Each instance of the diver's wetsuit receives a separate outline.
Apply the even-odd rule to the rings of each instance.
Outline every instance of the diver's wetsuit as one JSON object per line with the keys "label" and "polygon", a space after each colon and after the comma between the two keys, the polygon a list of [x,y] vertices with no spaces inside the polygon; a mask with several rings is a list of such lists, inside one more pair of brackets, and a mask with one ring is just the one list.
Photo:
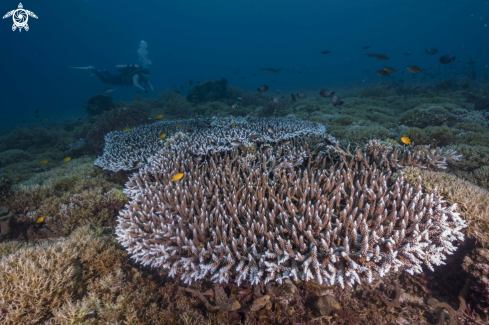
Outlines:
{"label": "diver's wetsuit", "polygon": [[[154,90],[152,86],[149,81],[149,70],[145,69],[141,69],[138,65],[120,65],[115,68],[121,72],[117,75],[113,75],[109,72],[105,70],[97,70],[93,68],[90,70],[103,82],[109,84],[115,85],[130,86],[134,86],[141,91],[148,92],[145,88],[146,86],[149,86],[151,90]],[[139,83],[145,83],[145,86],[145,87],[140,87]]]}
{"label": "diver's wetsuit", "polygon": [[105,70],[103,70],[99,71],[93,68],[90,70],[103,82],[108,84],[117,85],[124,85],[128,86],[132,85],[132,83],[128,84],[124,83],[127,82],[127,78],[124,78],[126,74],[119,74],[115,76],[113,75],[109,72]]}

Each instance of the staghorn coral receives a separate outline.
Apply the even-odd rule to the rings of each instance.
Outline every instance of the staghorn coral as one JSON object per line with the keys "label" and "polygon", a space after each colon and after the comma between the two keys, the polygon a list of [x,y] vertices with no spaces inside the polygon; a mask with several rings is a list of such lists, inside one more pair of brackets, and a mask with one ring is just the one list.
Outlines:
{"label": "staghorn coral", "polygon": [[5,285],[0,286],[0,324],[37,324],[42,323],[53,316],[52,312],[62,306],[78,293],[83,293],[84,288],[90,279],[106,276],[112,269],[120,266],[125,253],[115,247],[113,240],[107,237],[100,237],[86,227],[77,229],[66,241],[54,242],[45,241],[37,244],[16,244],[10,243],[0,244],[0,249],[3,253],[0,259],[0,282]]}
{"label": "staghorn coral", "polygon": [[[376,167],[365,159],[343,155],[340,164],[327,167],[327,157],[321,153],[315,155],[312,149],[318,145],[318,139],[294,138],[293,143],[277,144],[271,150],[263,151],[250,167],[237,162],[240,156],[239,149],[226,153],[209,153],[205,161],[194,163],[191,153],[163,151],[153,158],[149,165],[134,175],[126,185],[125,193],[133,200],[121,213],[116,233],[119,241],[126,247],[133,258],[145,265],[169,269],[171,276],[180,276],[183,281],[189,283],[209,277],[214,282],[227,282],[260,284],[290,278],[329,284],[352,285],[363,281],[372,282],[375,273],[381,276],[401,268],[410,274],[422,272],[422,263],[430,268],[442,264],[446,254],[450,254],[457,248],[450,243],[464,238],[460,230],[466,226],[454,210],[454,206],[447,207],[437,193],[423,196],[419,179],[415,190],[404,183],[401,175],[390,189],[386,185],[391,173],[389,163]],[[176,172],[185,172],[185,177],[176,183],[169,181]]]}
{"label": "staghorn coral", "polygon": [[[203,156],[211,150],[215,152],[229,150],[232,145],[232,141],[244,142],[249,141],[250,136],[258,134],[263,141],[273,143],[304,134],[315,134],[320,135],[325,132],[324,126],[314,123],[301,121],[296,119],[278,118],[248,118],[215,118],[213,119],[195,119],[157,122],[150,125],[137,127],[126,132],[111,132],[106,137],[106,144],[103,155],[95,161],[95,165],[111,171],[128,170],[137,168],[142,164],[149,163],[154,155],[165,148],[190,151],[197,155]],[[177,140],[175,136],[179,131],[188,136],[179,136]],[[159,138],[162,133],[166,134],[167,140]]]}
{"label": "staghorn coral", "polygon": [[417,182],[418,177],[422,177],[422,187],[429,193],[434,193],[435,191],[445,198],[449,204],[457,204],[462,213],[462,217],[466,220],[467,226],[466,232],[468,237],[476,240],[484,246],[489,245],[489,192],[467,181],[460,179],[455,176],[446,173],[424,170],[418,168],[408,167],[402,170],[406,181],[413,185]]}

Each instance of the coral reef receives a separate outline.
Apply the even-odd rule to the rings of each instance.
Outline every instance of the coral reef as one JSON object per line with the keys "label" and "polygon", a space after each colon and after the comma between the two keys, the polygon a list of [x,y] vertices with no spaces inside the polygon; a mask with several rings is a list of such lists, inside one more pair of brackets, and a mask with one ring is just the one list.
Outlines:
{"label": "coral reef", "polygon": [[106,95],[100,94],[98,94],[93,96],[88,99],[84,106],[84,108],[86,111],[88,116],[94,116],[102,114],[103,112],[111,110],[115,108],[116,106],[111,97]]}
{"label": "coral reef", "polygon": [[[103,155],[96,160],[95,165],[111,171],[132,170],[150,162],[153,156],[165,148],[191,151],[197,159],[210,151],[216,152],[229,150],[230,147],[251,141],[250,137],[262,139],[268,143],[273,143],[304,134],[314,134],[319,135],[325,132],[324,126],[295,119],[277,118],[264,119],[260,118],[215,118],[213,119],[195,119],[157,122],[150,125],[137,127],[126,132],[111,132],[106,137],[106,144]],[[181,131],[181,136],[175,139],[175,135]]]}
{"label": "coral reef", "polygon": [[123,108],[116,109],[103,113],[86,135],[84,150],[94,155],[102,154],[104,143],[104,139],[107,134],[113,131],[121,131],[127,128],[131,128],[149,123],[148,116],[146,112],[133,108],[127,108],[123,107]]}
{"label": "coral reef", "polygon": [[408,167],[403,170],[404,178],[412,185],[416,184],[418,177],[422,178],[422,186],[428,193],[432,193],[436,192],[445,198],[449,204],[457,204],[462,213],[462,217],[466,220],[468,228],[466,230],[467,236],[476,240],[485,247],[489,244],[489,192],[473,184],[446,173],[419,169],[419,168]]}
{"label": "coral reef", "polygon": [[456,116],[451,113],[446,109],[442,106],[431,106],[427,108],[418,107],[411,110],[405,112],[400,118],[400,123],[411,127],[415,127],[422,128],[430,126],[453,125],[456,121]]}
{"label": "coral reef", "polygon": [[194,103],[202,103],[210,101],[217,101],[221,99],[225,99],[229,97],[226,91],[227,89],[228,79],[223,78],[219,80],[209,81],[205,81],[199,84],[193,85],[189,93],[186,98],[189,102]]}
{"label": "coral reef", "polygon": [[13,242],[0,245],[1,256],[0,261],[0,280],[2,284],[9,284],[0,286],[1,307],[0,320],[1,324],[40,324],[53,316],[53,312],[68,303],[75,295],[84,293],[87,283],[92,279],[108,275],[111,269],[121,265],[125,253],[115,247],[113,240],[109,237],[100,237],[86,228],[80,228],[65,241],[57,242],[43,242],[36,244],[22,244]]}
{"label": "coral reef", "polygon": [[[253,163],[241,165],[239,148],[226,154],[208,152],[206,161],[194,162],[190,151],[163,151],[152,159],[151,164],[134,175],[126,185],[125,193],[133,200],[121,213],[117,230],[118,239],[135,259],[145,265],[169,269],[171,276],[178,276],[187,283],[207,278],[220,283],[230,282],[259,284],[274,281],[282,282],[286,278],[299,279],[332,285],[338,282],[341,286],[373,281],[374,273],[382,277],[390,271],[396,272],[400,267],[410,274],[422,272],[421,265],[442,265],[445,254],[451,254],[456,248],[450,243],[455,240],[462,241],[464,224],[452,207],[443,206],[443,200],[435,193],[423,197],[419,179],[415,189],[404,185],[402,175],[390,189],[387,185],[389,163],[379,163],[380,170],[362,155],[342,155],[339,165],[326,166],[327,154],[314,154],[314,148],[323,142],[321,138],[296,137],[293,142],[279,143],[266,150],[262,150]],[[185,173],[184,179],[175,184],[170,180],[177,171]]]}

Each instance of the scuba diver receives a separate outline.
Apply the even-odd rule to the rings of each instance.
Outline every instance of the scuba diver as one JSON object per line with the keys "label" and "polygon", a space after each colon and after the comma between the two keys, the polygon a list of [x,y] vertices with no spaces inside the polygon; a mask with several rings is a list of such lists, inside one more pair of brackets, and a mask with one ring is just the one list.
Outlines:
{"label": "scuba diver", "polygon": [[[133,86],[138,89],[138,93],[141,91],[148,93],[149,91],[145,88],[149,85],[150,90],[153,91],[155,90],[149,81],[149,77],[150,71],[146,68],[141,68],[135,64],[130,65],[117,65],[116,68],[119,74],[114,75],[104,69],[100,70],[96,70],[93,66],[87,67],[70,67],[73,69],[86,70],[90,70],[95,75],[103,82],[107,84],[115,85],[128,86]],[[140,85],[144,83],[144,88]]]}

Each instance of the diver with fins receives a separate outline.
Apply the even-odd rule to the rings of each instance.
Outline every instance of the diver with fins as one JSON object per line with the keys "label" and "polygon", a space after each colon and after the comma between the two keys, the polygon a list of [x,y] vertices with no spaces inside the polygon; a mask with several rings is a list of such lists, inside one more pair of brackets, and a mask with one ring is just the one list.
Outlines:
{"label": "diver with fins", "polygon": [[[153,87],[149,81],[149,76],[150,74],[149,69],[140,67],[136,64],[131,64],[129,65],[117,65],[116,68],[119,74],[114,75],[104,69],[98,70],[91,66],[87,67],[69,67],[72,69],[85,70],[89,70],[95,75],[103,82],[107,84],[115,85],[128,86],[135,86],[138,90],[138,94],[141,90],[145,93],[149,92],[145,87],[149,87],[151,91],[155,91]],[[144,88],[140,85],[144,83]]]}

